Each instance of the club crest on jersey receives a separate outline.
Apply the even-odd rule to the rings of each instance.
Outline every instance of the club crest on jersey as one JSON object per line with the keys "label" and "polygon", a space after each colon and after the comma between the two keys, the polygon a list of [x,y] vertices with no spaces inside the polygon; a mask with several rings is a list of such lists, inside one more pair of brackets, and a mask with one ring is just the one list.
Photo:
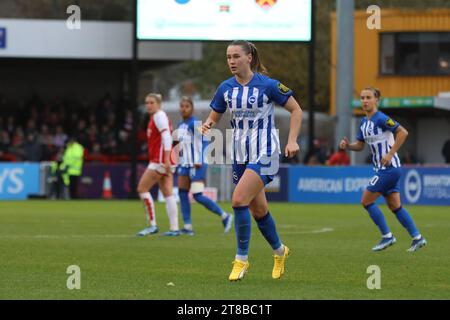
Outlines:
{"label": "club crest on jersey", "polygon": [[389,127],[394,127],[395,125],[395,121],[393,119],[389,118],[388,118],[386,122],[386,125]]}
{"label": "club crest on jersey", "polygon": [[266,10],[270,9],[276,4],[277,0],[256,0],[256,3],[261,7]]}
{"label": "club crest on jersey", "polygon": [[253,104],[256,103],[257,99],[257,96],[250,96],[248,99],[249,104]]}
{"label": "club crest on jersey", "polygon": [[284,85],[280,82],[278,82],[278,88],[279,92],[283,94],[287,94],[290,90],[289,88]]}

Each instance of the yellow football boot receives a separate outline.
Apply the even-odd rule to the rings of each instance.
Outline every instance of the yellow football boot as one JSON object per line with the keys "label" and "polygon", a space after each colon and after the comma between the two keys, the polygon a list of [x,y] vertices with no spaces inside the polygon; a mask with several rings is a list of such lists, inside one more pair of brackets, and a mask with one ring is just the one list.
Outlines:
{"label": "yellow football boot", "polygon": [[289,248],[286,246],[284,246],[285,250],[283,256],[274,255],[274,265],[272,273],[272,278],[275,279],[279,279],[284,273],[286,260],[289,255]]}
{"label": "yellow football boot", "polygon": [[233,261],[233,267],[231,272],[229,276],[229,280],[232,281],[237,281],[242,279],[249,268],[249,262],[247,261],[241,261],[236,259],[236,260]]}

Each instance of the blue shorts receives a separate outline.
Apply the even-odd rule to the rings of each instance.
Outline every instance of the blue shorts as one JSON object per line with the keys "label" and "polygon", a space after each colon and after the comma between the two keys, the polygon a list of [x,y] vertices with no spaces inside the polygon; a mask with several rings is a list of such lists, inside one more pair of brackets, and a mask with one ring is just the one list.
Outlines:
{"label": "blue shorts", "polygon": [[367,188],[368,191],[382,194],[384,196],[397,192],[400,192],[399,182],[401,175],[401,168],[390,167],[383,170],[379,170],[373,178],[372,177]]}
{"label": "blue shorts", "polygon": [[264,165],[259,163],[257,164],[248,164],[233,163],[232,167],[233,169],[233,174],[232,172],[233,179],[233,183],[237,185],[246,169],[250,169],[256,172],[261,179],[264,185],[264,186],[268,184],[274,179],[274,175],[266,175],[261,173],[261,169],[270,167],[268,166],[270,165]]}
{"label": "blue shorts", "polygon": [[202,164],[202,166],[198,169],[194,167],[184,167],[180,166],[177,168],[177,172],[179,176],[187,176],[189,177],[191,181],[206,181],[206,176],[208,165],[206,164]]}

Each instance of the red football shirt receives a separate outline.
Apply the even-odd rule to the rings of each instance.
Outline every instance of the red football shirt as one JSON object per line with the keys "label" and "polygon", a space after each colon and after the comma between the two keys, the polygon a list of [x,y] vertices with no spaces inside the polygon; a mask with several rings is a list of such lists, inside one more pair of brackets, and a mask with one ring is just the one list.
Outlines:
{"label": "red football shirt", "polygon": [[350,163],[350,159],[346,153],[347,152],[337,151],[331,156],[328,162],[329,165],[349,165]]}
{"label": "red football shirt", "polygon": [[[171,135],[172,133],[172,129],[171,125],[170,120],[165,112],[160,110],[151,117],[147,129],[147,138],[148,146],[149,162],[163,164],[165,161],[165,154],[163,145],[161,135],[164,131],[168,130]],[[171,156],[170,162],[172,166],[175,164]]]}

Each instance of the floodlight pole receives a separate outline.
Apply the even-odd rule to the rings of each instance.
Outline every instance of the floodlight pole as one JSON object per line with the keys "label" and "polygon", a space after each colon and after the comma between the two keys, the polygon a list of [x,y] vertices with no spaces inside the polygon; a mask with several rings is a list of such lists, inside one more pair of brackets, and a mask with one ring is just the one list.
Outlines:
{"label": "floodlight pole", "polygon": [[336,75],[336,82],[331,85],[336,85],[336,117],[337,121],[336,125],[335,142],[336,147],[339,143],[340,139],[346,136],[350,139],[352,114],[351,110],[351,106],[353,94],[354,60],[354,0],[337,0],[337,52]]}
{"label": "floodlight pole", "polygon": [[137,198],[137,142],[138,110],[138,97],[137,99],[138,92],[137,88],[138,82],[138,52],[137,29],[137,0],[132,1],[132,57],[130,69],[129,94],[130,92],[129,100],[132,111],[132,123],[133,121],[131,140],[132,145],[131,148],[131,164],[130,187],[129,198]]}
{"label": "floodlight pole", "polygon": [[308,152],[311,153],[314,147],[315,129],[314,113],[315,111],[315,46],[315,14],[316,16],[315,0],[311,0],[311,38],[309,46],[309,56],[308,87],[309,120],[308,133],[309,140],[308,145]]}

